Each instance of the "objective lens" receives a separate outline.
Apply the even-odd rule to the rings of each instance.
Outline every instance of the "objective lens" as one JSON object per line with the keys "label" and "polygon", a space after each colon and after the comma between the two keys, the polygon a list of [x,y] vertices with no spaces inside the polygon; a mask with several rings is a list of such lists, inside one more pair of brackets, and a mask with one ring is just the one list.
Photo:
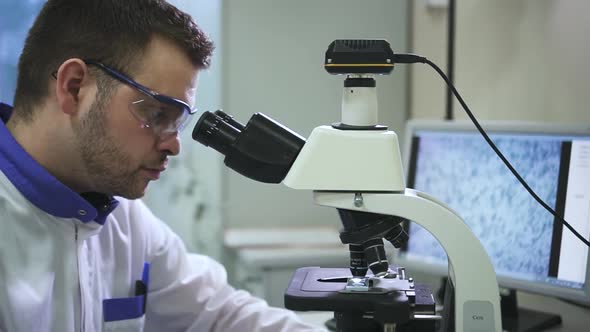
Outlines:
{"label": "objective lens", "polygon": [[385,234],[384,238],[390,242],[394,247],[398,249],[407,241],[409,237],[405,230],[404,229],[402,223],[401,223],[399,224],[398,224],[393,228]]}
{"label": "objective lens", "polygon": [[364,249],[362,245],[354,244],[349,244],[350,260],[350,271],[354,277],[364,277],[368,271],[367,262],[365,258]]}
{"label": "objective lens", "polygon": [[381,238],[374,238],[367,241],[362,244],[364,250],[365,258],[369,267],[375,276],[377,276],[387,273],[389,266],[385,253],[384,246],[383,242]]}

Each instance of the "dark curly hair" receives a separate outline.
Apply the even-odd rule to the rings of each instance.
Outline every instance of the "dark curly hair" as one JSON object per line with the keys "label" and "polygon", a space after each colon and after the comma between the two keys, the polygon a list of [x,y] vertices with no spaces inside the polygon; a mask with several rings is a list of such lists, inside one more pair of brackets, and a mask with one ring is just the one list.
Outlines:
{"label": "dark curly hair", "polygon": [[65,61],[70,58],[97,59],[130,74],[134,73],[141,57],[153,37],[158,36],[168,39],[183,49],[196,67],[205,68],[209,66],[213,47],[212,41],[196,24],[190,16],[163,0],[48,0],[45,4],[29,32],[18,65],[18,78],[14,101],[15,116],[24,121],[32,120],[34,107],[42,102],[48,96],[48,88],[52,73]]}

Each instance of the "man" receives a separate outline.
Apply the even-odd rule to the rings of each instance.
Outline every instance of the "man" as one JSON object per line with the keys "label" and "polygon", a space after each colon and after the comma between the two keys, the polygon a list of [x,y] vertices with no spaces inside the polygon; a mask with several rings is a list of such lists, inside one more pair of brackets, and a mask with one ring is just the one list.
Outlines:
{"label": "man", "polygon": [[143,196],[150,181],[157,180],[166,168],[169,158],[180,152],[179,133],[192,113],[199,71],[208,66],[213,44],[187,15],[161,0],[48,0],[29,32],[20,60],[14,110],[4,104],[0,105],[0,283],[0,331],[301,331],[314,329],[302,323],[289,311],[268,307],[265,302],[226,284],[225,270],[217,263],[203,256],[189,263],[183,243],[137,199]]}

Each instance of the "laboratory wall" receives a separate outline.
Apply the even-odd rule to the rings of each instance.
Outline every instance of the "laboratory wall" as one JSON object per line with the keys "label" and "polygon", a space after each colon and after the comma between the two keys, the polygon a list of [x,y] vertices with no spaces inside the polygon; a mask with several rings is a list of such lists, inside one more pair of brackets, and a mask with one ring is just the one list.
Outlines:
{"label": "laboratory wall", "polygon": [[[309,135],[314,127],[340,121],[340,107],[343,83],[343,77],[329,75],[323,68],[324,54],[330,42],[340,38],[386,38],[396,51],[407,50],[408,28],[408,1],[375,0],[360,2],[354,0],[296,1],[283,1],[260,0],[240,1],[228,0],[204,1],[173,0],[169,1],[191,14],[202,28],[209,33],[216,45],[212,67],[200,75],[197,105],[201,111],[222,109],[244,123],[256,112],[262,112],[305,137]],[[336,210],[314,206],[310,192],[290,190],[279,184],[265,184],[252,181],[223,166],[223,158],[218,152],[194,142],[190,136],[193,124],[189,128],[182,136],[183,150],[180,156],[171,159],[171,167],[160,181],[151,185],[145,200],[151,208],[183,238],[189,250],[208,254],[221,260],[225,230],[239,228],[300,228],[320,226],[339,227]],[[407,114],[408,72],[406,68],[396,68],[392,75],[377,78],[381,122],[402,135]]]}
{"label": "laboratory wall", "polygon": [[[207,254],[217,259],[222,259],[222,212],[221,207],[223,166],[221,157],[217,154],[212,153],[205,147],[192,140],[191,133],[198,118],[197,114],[181,135],[181,154],[170,159],[169,168],[159,181],[152,183],[144,200],[156,215],[169,225],[184,241],[189,251]],[[216,109],[221,103],[222,90],[221,85],[222,73],[221,55],[223,51],[221,31],[221,0],[170,0],[169,2],[192,15],[197,24],[207,33],[216,45],[210,69],[200,71],[196,105],[199,110]]]}
{"label": "laboratory wall", "polygon": [[[590,68],[586,62],[590,55],[590,45],[587,41],[590,30],[587,14],[590,10],[590,2],[583,0],[496,0],[472,0],[468,1],[456,1],[455,82],[457,88],[477,117],[482,119],[532,121],[570,123],[590,123],[590,113],[586,110],[589,100]],[[419,0],[413,2],[411,27],[413,36],[411,40],[413,51],[430,59],[446,70],[447,24],[447,8],[431,6],[435,1]],[[446,88],[444,83],[433,70],[425,65],[414,65],[411,69],[411,118],[442,119],[445,113]],[[454,101],[454,117],[461,120],[466,117],[458,102]]]}
{"label": "laboratory wall", "polygon": [[[407,22],[408,8],[407,1],[375,0],[366,1],[348,0],[311,0],[289,1],[258,0],[238,1],[226,0],[223,6],[223,106],[226,112],[234,115],[240,121],[245,123],[255,112],[262,112],[307,138],[314,127],[340,121],[340,110],[343,82],[343,77],[329,75],[323,68],[324,55],[328,46],[334,39],[357,38],[386,38],[396,52],[407,50]],[[277,227],[339,226],[335,209],[315,206],[310,192],[292,190],[283,186],[257,183],[225,168],[223,178],[224,182],[223,199],[226,227]],[[377,77],[377,88],[380,107],[379,117],[382,123],[401,134],[407,115],[407,69],[397,67],[391,76]]]}

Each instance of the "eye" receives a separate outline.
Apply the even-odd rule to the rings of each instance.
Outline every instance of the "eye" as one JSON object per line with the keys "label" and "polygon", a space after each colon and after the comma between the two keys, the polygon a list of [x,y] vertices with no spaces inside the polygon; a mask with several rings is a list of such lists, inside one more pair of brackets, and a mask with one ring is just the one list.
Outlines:
{"label": "eye", "polygon": [[166,105],[143,102],[139,110],[140,116],[142,120],[151,125],[158,125],[167,121],[169,117],[169,111]]}
{"label": "eye", "polygon": [[155,106],[151,106],[153,107],[149,107],[144,110],[144,116],[146,120],[152,123],[157,123],[162,121],[166,116],[166,110],[161,107]]}
{"label": "eye", "polygon": [[132,103],[135,112],[139,119],[147,125],[155,130],[177,130],[179,126],[179,120],[181,120],[184,110],[174,105],[170,105],[154,101],[143,100]]}

